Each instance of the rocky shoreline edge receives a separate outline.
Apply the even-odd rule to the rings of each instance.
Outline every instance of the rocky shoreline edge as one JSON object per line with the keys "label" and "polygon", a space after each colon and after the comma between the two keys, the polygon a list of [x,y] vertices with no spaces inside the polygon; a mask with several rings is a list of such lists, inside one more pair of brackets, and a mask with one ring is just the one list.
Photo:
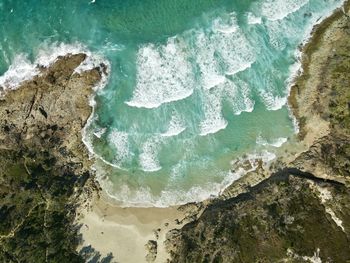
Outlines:
{"label": "rocky shoreline edge", "polygon": [[[258,168],[232,184],[218,198],[195,204],[188,204],[178,208],[185,216],[176,229],[169,232],[165,244],[170,257],[169,262],[319,262],[347,262],[350,258],[350,204],[349,186],[350,172],[349,158],[350,154],[349,80],[350,62],[350,20],[349,15],[350,3],[346,0],[344,7],[315,27],[310,41],[304,46],[302,61],[303,72],[296,80],[289,98],[289,103],[300,124],[300,143],[305,150],[288,162],[280,157],[269,168],[259,163]],[[81,247],[77,253],[78,245],[83,242],[76,219],[84,209],[89,209],[91,200],[99,197],[100,190],[94,176],[87,150],[82,141],[81,132],[92,112],[89,102],[93,89],[101,79],[106,65],[102,65],[80,73],[74,71],[87,57],[83,53],[59,57],[49,68],[40,68],[41,74],[21,84],[20,88],[6,93],[0,100],[0,219],[0,262],[84,262],[95,258],[97,262],[113,262],[113,254],[103,256],[91,247]],[[145,260],[152,262],[157,259],[159,247],[163,245],[156,238],[147,243],[148,254]]]}
{"label": "rocky shoreline edge", "polygon": [[[78,244],[82,242],[78,232],[79,227],[75,222],[79,208],[100,189],[94,179],[94,173],[91,168],[93,161],[89,159],[89,154],[82,140],[81,130],[85,127],[92,110],[88,102],[93,93],[93,89],[101,80],[106,66],[102,64],[94,68],[78,73],[74,70],[88,57],[84,54],[65,55],[57,58],[55,62],[48,67],[38,67],[40,73],[32,79],[23,82],[18,89],[8,91],[0,87],[3,93],[0,99],[0,238],[0,262],[84,262],[87,255],[79,255],[76,251]],[[92,251],[82,251],[86,254]]]}
{"label": "rocky shoreline edge", "polygon": [[346,262],[350,261],[350,204],[350,89],[350,1],[346,1],[341,9],[337,10],[314,28],[310,39],[302,49],[302,71],[296,78],[291,90],[288,101],[299,126],[297,149],[291,157],[279,156],[268,168],[261,164],[255,171],[249,173],[235,182],[223,192],[221,196],[204,204],[194,204],[198,212],[191,215],[192,219],[180,229],[171,230],[167,236],[167,249],[171,257],[170,262]]}

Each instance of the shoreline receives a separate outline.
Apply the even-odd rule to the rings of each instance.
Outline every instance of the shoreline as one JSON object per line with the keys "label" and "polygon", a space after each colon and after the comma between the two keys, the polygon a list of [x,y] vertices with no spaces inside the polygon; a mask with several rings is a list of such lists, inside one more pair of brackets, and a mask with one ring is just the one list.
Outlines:
{"label": "shoreline", "polygon": [[[325,32],[332,23],[343,16],[344,12],[349,14],[350,6],[350,0],[345,0],[342,6],[333,11],[331,15],[327,17],[319,23],[314,26],[311,32],[308,40],[302,47],[300,51],[301,53],[301,64],[299,72],[293,80],[291,86],[288,98],[288,104],[292,112],[294,117],[298,120],[298,124],[299,132],[298,136],[300,140],[304,140],[307,132],[311,131],[305,131],[305,120],[302,119],[301,111],[302,111],[301,107],[304,101],[298,102],[298,101],[302,96],[299,86],[305,87],[305,83],[304,83],[309,76],[313,74],[310,70],[309,66],[310,64],[311,56],[316,49],[318,48],[319,44],[314,44],[319,42],[319,41],[323,36]],[[303,90],[305,93],[305,88]],[[309,86],[308,89],[309,92]]]}
{"label": "shoreline", "polygon": [[[85,46],[77,42],[73,44],[59,44],[55,43],[49,50],[53,50],[54,55],[50,54],[48,50],[43,51],[38,53],[42,55],[40,56],[32,63],[33,65],[37,64],[37,67],[44,66],[42,67],[47,67],[55,61],[55,57],[57,54],[60,58],[63,54],[62,52],[67,49],[70,50],[67,55],[72,54],[83,53],[87,55],[87,59],[80,65],[78,67],[75,71],[79,72],[80,71],[88,70],[94,67],[102,61],[104,65],[108,65],[103,69],[108,71],[110,67],[109,66],[107,62],[100,57],[96,58],[95,55],[87,50],[86,46]],[[98,156],[94,155],[93,151],[91,148],[89,141],[86,136],[86,129],[93,118],[94,106],[95,103],[94,98],[95,95],[93,94],[90,99],[89,103],[92,108],[92,113],[86,123],[86,124],[82,130],[83,140],[85,146],[88,150],[91,159],[100,159],[107,164],[113,166],[113,164],[109,163],[102,158]],[[292,105],[294,99],[292,99],[294,91],[293,82],[289,85],[289,94],[287,98],[287,108],[293,112],[291,116],[292,120],[297,119],[297,110]],[[109,72],[103,72],[106,73],[103,75],[101,81],[94,88],[95,91],[105,86],[109,76]],[[330,19],[335,15],[335,11],[333,9],[333,14],[329,16],[322,20],[314,26],[313,31],[321,24],[323,25],[326,20]],[[226,183],[223,187],[223,183],[218,194],[219,195],[227,189],[232,183]],[[311,31],[308,38],[305,41],[305,48],[311,40],[314,35]],[[300,68],[303,68],[304,58],[301,63]],[[135,204],[137,205],[130,207],[144,207],[141,205]],[[284,150],[285,146],[281,150],[277,149],[277,152]],[[49,62],[43,63],[47,58]],[[45,55],[50,55],[48,59]],[[31,79],[23,81],[31,81]],[[300,126],[300,122],[298,122],[298,126]],[[178,206],[185,205],[186,204],[181,204]],[[304,48],[302,54],[304,54]],[[292,78],[296,79],[297,77]],[[10,90],[13,88],[9,88]]]}
{"label": "shoreline", "polygon": [[319,262],[346,262],[350,260],[349,245],[350,229],[349,218],[350,174],[349,170],[350,120],[349,88],[350,82],[349,76],[350,68],[349,51],[350,1],[346,0],[342,8],[336,9],[332,15],[314,27],[310,38],[302,50],[302,71],[294,80],[288,100],[291,109],[299,122],[300,131],[297,145],[302,149],[288,161],[284,160],[285,154],[275,161],[268,170],[262,166],[235,182],[224,192],[222,197],[210,202],[199,217],[179,230],[174,230],[169,233],[167,241],[167,249],[170,255],[170,262]]}
{"label": "shoreline", "polygon": [[[319,27],[327,27],[327,21],[331,21],[336,18],[335,15],[339,16],[339,11],[342,7],[334,9],[328,14],[323,17],[320,17],[312,27],[310,31],[305,35],[306,37],[301,44],[302,48],[296,56],[298,62],[292,65],[290,72],[291,74],[288,80],[288,94],[285,105],[290,113],[290,117],[293,123],[296,133],[292,135],[286,143],[282,147],[278,147],[271,152],[276,156],[275,160],[269,161],[263,166],[268,170],[271,163],[280,162],[283,158],[282,162],[286,164],[292,161],[296,155],[308,149],[316,139],[322,137],[324,134],[318,136],[316,131],[314,137],[310,139],[303,139],[303,143],[298,141],[302,136],[302,126],[300,123],[297,110],[298,106],[295,106],[294,100],[295,81],[298,80],[307,66],[304,62],[304,55],[310,42],[314,41],[315,35],[323,34],[320,32],[315,34]],[[143,208],[147,207],[168,208],[164,205],[153,205],[150,203],[129,203],[125,204],[121,201],[116,200],[110,195],[106,200],[106,202],[111,202],[114,206],[129,207],[138,207]],[[243,177],[238,175],[238,179],[234,179],[230,183],[224,182],[220,183],[220,189],[216,194],[212,194],[206,199],[197,201],[198,202],[206,202],[207,199],[212,199],[220,198],[221,195],[226,193],[235,181],[239,180]],[[121,169],[121,168],[105,160],[99,156],[94,156],[89,143],[84,141],[84,142],[92,156],[92,158],[97,158],[108,165]],[[267,150],[257,152],[254,150],[243,155],[261,154],[265,152],[271,153]],[[345,0],[341,6],[345,6],[349,1]],[[257,158],[251,162],[256,162],[261,159],[257,157]],[[241,157],[233,159],[232,162],[237,161]],[[186,205],[187,203],[175,205],[180,206]],[[245,174],[247,174],[252,171],[245,171]],[[309,131],[309,135],[313,133]],[[258,179],[259,180],[263,179],[266,177]]]}
{"label": "shoreline", "polygon": [[[181,227],[186,221],[181,222],[185,217],[185,213],[179,211],[179,207],[157,208],[149,208],[132,207],[124,208],[116,206],[110,203],[103,197],[99,198],[93,198],[89,211],[82,211],[81,216],[78,222],[83,224],[80,231],[85,241],[78,250],[85,246],[90,245],[104,256],[107,256],[110,252],[119,262],[144,262],[146,257],[153,257],[153,255],[145,246],[151,241],[158,243],[163,243],[166,239],[166,233],[172,229]],[[157,244],[156,262],[164,262],[167,257],[165,248]]]}
{"label": "shoreline", "polygon": [[59,57],[49,66],[35,66],[41,73],[32,79],[24,81],[17,89],[10,89],[0,100],[0,184],[1,204],[0,262],[45,262],[60,261],[65,262],[68,257],[73,262],[79,262],[81,257],[76,251],[76,246],[79,241],[78,230],[74,220],[77,206],[84,206],[84,196],[87,200],[97,189],[93,181],[93,174],[91,170],[92,161],[88,157],[88,152],[83,143],[80,132],[92,112],[88,102],[93,89],[102,78],[103,66],[88,68],[84,71],[79,73],[74,71],[86,60],[86,55],[79,53]]}
{"label": "shoreline", "polygon": [[[46,217],[57,204],[62,205],[62,212],[70,204],[69,220],[73,220],[82,241],[76,250],[76,254],[89,246],[106,258],[111,254],[115,259],[122,262],[165,262],[169,256],[169,233],[179,230],[184,226],[199,219],[206,209],[226,200],[231,200],[243,193],[247,193],[257,185],[264,185],[273,174],[285,167],[287,172],[294,172],[288,168],[290,164],[306,176],[312,169],[314,178],[322,178],[343,184],[350,183],[348,178],[332,176],[325,166],[319,165],[313,170],[315,163],[306,163],[302,156],[322,138],[328,139],[332,128],[329,121],[330,113],[313,106],[315,101],[323,105],[329,105],[328,93],[321,93],[325,96],[318,100],[319,84],[309,85],[310,75],[318,79],[324,71],[322,64],[327,62],[330,48],[318,53],[317,47],[322,41],[324,35],[343,15],[341,10],[336,10],[331,16],[326,18],[314,27],[310,38],[303,48],[301,65],[303,72],[295,78],[288,97],[288,102],[300,126],[299,141],[292,145],[287,145],[280,148],[278,158],[268,164],[264,164],[260,159],[255,160],[256,168],[232,183],[216,197],[201,202],[163,208],[122,207],[113,205],[100,187],[96,176],[91,169],[93,160],[88,159],[88,145],[81,140],[87,124],[92,117],[93,103],[88,104],[87,100],[103,77],[103,71],[106,66],[83,68],[82,72],[75,72],[85,60],[86,54],[69,54],[56,60],[50,66],[42,68],[44,73],[22,83],[21,88],[8,92],[5,104],[16,100],[16,93],[27,105],[18,106],[25,114],[19,114],[30,122],[11,135],[13,127],[7,124],[8,117],[4,117],[3,134],[0,133],[0,139],[9,143],[2,145],[0,150],[5,152],[0,162],[8,165],[7,160],[2,160],[9,149],[14,152],[20,150],[17,154],[30,153],[13,160],[18,161],[14,174],[18,174],[16,168],[31,178],[37,173],[43,176],[48,173],[55,176],[55,180],[61,180],[60,176],[67,176],[67,168],[77,178],[73,185],[67,182],[67,204],[56,203],[56,195],[44,192],[46,185],[36,181],[29,186],[37,190],[38,204],[30,209],[24,218],[29,218],[37,207],[42,207],[44,216],[38,215],[44,220],[41,226],[46,235],[50,224]],[[59,99],[59,112],[63,115],[67,100],[70,108],[78,107],[82,112],[72,128],[50,107],[56,107],[55,98],[46,98],[45,92]],[[54,89],[65,85],[69,87],[64,96]],[[65,147],[50,149],[52,138]],[[78,100],[80,94],[74,91],[75,86],[84,91],[84,99]],[[321,65],[312,66],[313,54],[321,61]],[[350,1],[346,1],[344,10],[349,13]],[[14,232],[22,226],[25,221],[15,225]],[[87,92],[78,81],[92,89]],[[66,63],[72,62],[74,66],[64,69]],[[66,70],[62,77],[54,71],[60,72]],[[23,121],[12,116],[16,123]],[[73,99],[69,95],[69,91],[74,93]],[[1,241],[9,236],[1,235]],[[56,165],[52,169],[47,163]],[[241,166],[249,165],[244,161]],[[46,261],[50,252],[46,252]],[[76,246],[75,239],[71,246]],[[79,128],[81,133],[75,134]],[[66,117],[69,121],[73,116]],[[312,45],[316,40],[318,45]],[[28,97],[33,99],[28,103]],[[58,122],[59,129],[55,126]],[[31,90],[34,86],[37,90]]]}
{"label": "shoreline", "polygon": [[[154,234],[154,229],[161,226],[166,221],[163,215],[168,214],[168,221],[179,219],[179,217],[188,218],[183,222],[189,222],[198,218],[205,208],[219,200],[226,200],[235,197],[242,193],[248,192],[250,188],[259,184],[270,177],[273,171],[277,171],[280,167],[288,167],[301,153],[305,151],[318,139],[326,135],[321,129],[308,130],[309,137],[301,136],[305,128],[302,120],[299,114],[300,108],[300,102],[296,101],[303,95],[297,94],[297,86],[301,79],[308,71],[307,54],[312,53],[314,39],[321,37],[328,26],[338,19],[342,14],[341,9],[337,9],[328,17],[314,26],[307,41],[304,45],[301,52],[301,72],[295,76],[291,84],[288,100],[288,104],[294,116],[298,121],[298,125],[300,129],[300,133],[295,135],[297,141],[287,148],[292,148],[292,152],[288,154],[284,153],[287,147],[283,147],[280,154],[272,163],[272,167],[267,167],[259,164],[256,170],[248,173],[232,183],[221,192],[217,198],[206,200],[195,205],[191,204],[168,208],[143,208],[131,207],[123,208],[117,207],[110,203],[106,197],[102,197],[99,201],[92,201],[92,209],[98,210],[94,212],[89,212],[85,214],[87,220],[92,226],[96,227],[96,234],[87,232],[91,230],[82,230],[83,236],[89,237],[89,243],[98,249],[99,248],[106,253],[108,249],[105,248],[103,242],[104,238],[99,238],[98,233],[103,226],[104,219],[101,215],[101,206],[106,209],[105,218],[114,226],[110,228],[111,233],[106,240],[112,240],[114,235],[118,235],[118,227],[121,234],[130,224],[123,221],[123,215],[142,215],[146,210],[159,220],[153,220],[154,225],[150,227],[149,222],[142,222],[135,217],[132,224],[139,230],[139,234],[132,238],[129,237],[129,242],[133,244],[135,250],[137,246],[138,255],[133,255],[135,260],[142,262],[147,254],[147,249],[140,249],[146,247],[147,239],[156,241],[158,254],[153,262],[164,262],[170,254],[165,253],[165,246],[163,243],[165,239],[165,232],[171,229],[170,225],[167,227],[161,227],[163,233],[158,240]],[[117,259],[125,259],[128,263],[128,250],[114,247],[113,252]],[[190,216],[184,212],[177,211],[188,206],[190,206]],[[180,229],[183,224],[179,225],[175,223],[172,229]],[[343,3],[347,10],[349,9],[349,0]],[[142,239],[137,238],[136,236],[142,236]],[[144,229],[147,233],[142,235]],[[127,241],[122,240],[118,243]]]}
{"label": "shoreline", "polygon": [[[310,56],[319,44],[315,44],[319,38],[321,38],[326,30],[329,30],[329,26],[343,16],[343,10],[350,13],[350,0],[345,0],[342,7],[334,10],[332,14],[313,26],[310,36],[304,44],[301,50],[301,56],[300,67],[297,74],[292,80],[290,86],[290,91],[287,99],[288,107],[296,121],[299,132],[295,134],[295,138],[290,143],[289,147],[280,149],[279,154],[272,162],[272,167],[261,167],[256,171],[250,172],[243,176],[223,190],[221,196],[217,199],[227,199],[237,196],[243,192],[248,191],[248,188],[256,185],[270,176],[275,171],[290,164],[302,153],[308,150],[316,141],[329,133],[328,123],[317,116],[313,123],[318,123],[306,131],[304,116],[300,113],[315,117],[315,114],[305,109],[304,105],[308,106],[311,105],[310,101],[301,99],[306,95],[299,91],[299,86],[305,87],[304,80],[310,75],[309,70]],[[302,91],[307,93],[315,93],[316,86],[311,89],[310,86]]]}

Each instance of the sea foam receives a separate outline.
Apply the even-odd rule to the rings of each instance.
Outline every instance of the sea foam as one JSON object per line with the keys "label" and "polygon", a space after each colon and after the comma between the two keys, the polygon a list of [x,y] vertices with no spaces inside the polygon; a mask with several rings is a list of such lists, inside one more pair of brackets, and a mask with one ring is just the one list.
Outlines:
{"label": "sea foam", "polygon": [[[238,27],[236,19],[232,18],[230,21],[235,29],[235,30],[218,31],[216,28],[218,26],[213,26],[214,34],[210,38],[213,46],[214,44],[216,52],[219,54],[221,60],[224,64],[225,75],[233,75],[239,72],[243,71],[251,66],[256,60],[256,56],[254,51],[251,45],[248,40],[245,36],[243,31]],[[234,16],[234,13],[229,15]]]}
{"label": "sea foam", "polygon": [[[264,150],[260,152],[253,152],[242,157],[236,159],[232,161],[232,167],[236,167],[230,171],[218,171],[217,173],[222,179],[222,183],[210,182],[193,186],[186,190],[178,189],[176,180],[169,182],[173,183],[168,185],[158,194],[153,194],[151,189],[147,186],[140,186],[135,188],[125,183],[121,185],[117,185],[111,182],[108,176],[106,176],[103,169],[97,168],[97,175],[101,184],[101,185],[109,197],[122,207],[166,207],[185,204],[191,202],[198,202],[212,198],[214,198],[221,194],[232,182],[237,180],[249,172],[254,170],[258,167],[260,159],[266,166],[277,157],[275,154],[268,151]],[[247,162],[250,164],[248,168],[244,168]]]}
{"label": "sea foam", "polygon": [[[253,111],[254,103],[249,86],[238,82],[235,76],[240,76],[239,72],[246,70],[255,62],[256,57],[259,52],[252,47],[252,37],[243,35],[240,30],[229,23],[225,26],[226,20],[218,20],[210,30],[194,30],[197,36],[193,50],[191,54],[199,70],[201,84],[199,88],[202,100],[203,118],[199,125],[201,134],[205,135],[220,130],[220,124],[225,124],[222,112],[222,98],[231,99],[234,113],[239,114],[243,111]],[[120,201],[126,206],[163,206],[176,205],[192,201],[198,201],[214,196],[224,188],[245,174],[247,170],[240,168],[226,173],[221,184],[212,182],[207,185],[195,185],[186,191],[170,187],[164,187],[160,194],[152,194],[152,189],[142,186],[134,189],[129,185],[123,186],[124,191],[110,190],[109,192],[116,200]],[[273,1],[267,1],[262,19],[257,17],[246,18],[249,25],[262,24],[259,28],[269,29],[267,39],[274,50],[270,52],[280,52],[287,48],[286,42],[290,40],[287,35],[299,34],[301,29],[289,30],[287,24],[281,22],[285,17],[301,8],[304,2],[299,0],[295,6],[290,0],[285,1],[274,1],[280,7],[271,7],[271,10],[267,10]],[[274,87],[267,87],[269,83],[262,90],[253,92],[258,94],[268,110],[278,110],[287,103],[287,92],[274,91]],[[277,156],[272,152],[264,151],[259,153],[253,153],[241,158],[243,164],[248,161],[251,165],[251,169],[256,168],[258,164],[257,159],[268,163]],[[146,142],[142,147],[143,159],[149,166],[159,168],[160,164],[158,158],[159,148],[150,149]],[[283,145],[288,138],[281,137],[275,139],[257,138],[256,143],[272,150]],[[171,174],[175,179],[187,171],[187,165],[182,163],[172,169]],[[170,120],[168,128],[164,133],[174,134],[178,132],[169,132],[176,127],[182,127],[179,123],[172,125]],[[245,46],[237,54],[233,43]],[[180,41],[186,56],[189,49],[187,45]],[[153,49],[162,55],[162,47],[154,45]],[[257,15],[256,9],[251,12]],[[215,41],[222,36],[221,41]],[[254,30],[256,26],[250,26]],[[151,43],[145,46],[151,47]],[[284,3],[286,7],[280,6]]]}
{"label": "sea foam", "polygon": [[261,12],[263,16],[272,21],[284,19],[286,17],[290,14],[294,13],[309,2],[309,0],[266,0],[262,3],[261,8]]}
{"label": "sea foam", "polygon": [[29,60],[26,54],[19,54],[15,56],[9,68],[0,78],[0,85],[6,90],[16,89],[18,87],[24,82],[32,79],[41,73],[39,67],[48,67],[60,57],[70,54],[76,54],[83,53],[87,55],[87,57],[75,71],[78,73],[91,69],[98,66],[105,61],[106,66],[110,64],[103,57],[89,51],[87,47],[78,42],[70,44],[55,42],[54,43],[44,42],[38,47],[35,60],[33,62]]}
{"label": "sea foam", "polygon": [[130,101],[126,102],[129,106],[149,108],[155,108],[165,103],[181,100],[190,96],[193,92],[194,79],[191,65],[187,59],[188,55],[183,50],[181,40],[178,38],[174,37],[169,39],[166,45],[157,46],[153,44],[148,44],[140,48],[137,55],[137,59],[136,63],[137,67],[137,83],[132,97]]}
{"label": "sea foam", "polygon": [[119,131],[115,129],[114,129],[109,133],[108,137],[109,143],[110,141],[116,151],[116,155],[114,159],[115,164],[119,166],[120,166],[130,158],[130,150],[128,134],[125,132]]}
{"label": "sea foam", "polygon": [[155,172],[161,170],[162,167],[161,167],[159,162],[158,155],[159,150],[161,141],[157,137],[153,137],[146,140],[146,141],[141,147],[141,153],[139,157],[139,163],[142,170],[146,172]]}
{"label": "sea foam", "polygon": [[196,62],[200,70],[201,78],[201,84],[204,89],[210,89],[225,82],[226,79],[223,73],[220,69],[219,62],[215,57],[215,53],[216,49],[215,44],[211,40],[205,33],[203,30],[195,32],[195,44],[193,52]]}
{"label": "sea foam", "polygon": [[222,107],[221,100],[222,88],[217,88],[209,91],[203,90],[203,106],[204,118],[199,125],[200,129],[200,135],[203,136],[216,133],[221,130],[226,128],[228,122],[224,118],[222,114]]}
{"label": "sea foam", "polygon": [[176,136],[180,134],[184,131],[186,130],[186,126],[184,120],[182,119],[181,118],[177,112],[174,112],[172,115],[171,119],[168,126],[167,131],[161,134],[161,136],[167,137],[171,137]]}
{"label": "sea foam", "polygon": [[262,22],[262,18],[255,15],[251,12],[248,12],[246,15],[247,19],[247,23],[250,25],[252,25],[261,24]]}
{"label": "sea foam", "polygon": [[263,146],[272,146],[277,148],[280,147],[285,143],[286,143],[288,139],[284,137],[282,137],[270,140],[267,140],[260,136],[258,136],[256,140],[256,143]]}
{"label": "sea foam", "polygon": [[233,113],[236,115],[240,115],[243,112],[252,112],[254,109],[255,102],[251,97],[251,93],[249,85],[245,82],[235,77],[234,81],[228,81],[225,86],[224,90],[225,98],[232,106]]}
{"label": "sea foam", "polygon": [[249,68],[255,62],[256,58],[255,52],[243,32],[238,25],[235,13],[231,13],[227,19],[218,18],[213,21],[210,32],[199,30],[195,31],[195,43],[193,53],[200,70],[202,87],[206,89],[210,89],[223,83],[226,81],[225,75],[234,75]]}
{"label": "sea foam", "polygon": [[268,110],[275,111],[280,109],[287,104],[287,96],[283,96],[273,95],[272,92],[264,90],[262,90],[261,92],[260,90],[260,95],[265,105]]}
{"label": "sea foam", "polygon": [[[31,80],[34,76],[38,75],[40,71],[39,70],[35,64],[30,62],[27,57],[27,56],[23,54],[18,54],[20,55],[16,55],[12,63],[7,71],[1,76],[0,77],[0,87],[3,87],[4,91],[14,89],[18,87],[21,83],[27,80]],[[1,94],[1,89],[0,91],[0,96]]]}

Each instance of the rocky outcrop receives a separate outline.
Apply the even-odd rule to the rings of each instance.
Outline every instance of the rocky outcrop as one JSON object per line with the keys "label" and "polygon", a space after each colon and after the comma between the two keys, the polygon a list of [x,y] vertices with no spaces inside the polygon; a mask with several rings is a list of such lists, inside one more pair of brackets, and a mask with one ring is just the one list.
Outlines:
{"label": "rocky outcrop", "polygon": [[[186,225],[180,230],[171,231],[168,237],[172,240],[169,245],[172,257],[172,262],[308,262],[307,257],[312,258],[315,252],[319,251],[319,258],[326,262],[345,262],[350,259],[350,224],[349,220],[350,210],[350,190],[342,184],[327,182],[310,177],[306,179],[300,171],[286,169],[259,184],[246,193],[230,199],[213,203],[205,210],[198,220]],[[327,197],[323,197],[324,192],[328,193]]]}
{"label": "rocky outcrop", "polygon": [[148,253],[146,256],[146,261],[149,262],[154,262],[157,256],[157,241],[153,240],[149,240],[147,244],[145,246]]}
{"label": "rocky outcrop", "polygon": [[[0,100],[0,262],[84,262],[83,258],[75,252],[78,243],[77,226],[73,225],[76,212],[78,196],[96,186],[93,182],[87,150],[83,144],[81,132],[92,111],[89,102],[93,87],[101,80],[104,65],[78,74],[74,71],[87,57],[83,54],[61,56],[48,68],[40,68],[40,74],[29,81],[22,83],[20,87],[3,95]],[[90,188],[83,188],[85,184],[90,184]]]}
{"label": "rocky outcrop", "polygon": [[229,187],[221,197],[211,202],[197,218],[180,229],[168,233],[167,247],[171,257],[170,262],[321,262],[350,262],[350,189],[350,103],[350,20],[349,16],[350,2],[347,1],[344,6],[315,28],[310,42],[305,46],[302,62],[304,71],[297,79],[290,95],[289,102],[299,122],[300,130],[300,142],[307,150],[301,153],[289,162],[278,161],[272,165],[270,171],[260,167]]}
{"label": "rocky outcrop", "polygon": [[[304,47],[303,63],[304,71],[293,87],[290,98],[290,103],[300,123],[300,141],[308,149],[288,163],[275,163],[271,172],[259,164],[258,169],[245,176],[250,183],[237,187],[238,182],[227,190],[221,198],[187,206],[190,223],[169,233],[167,243],[172,262],[311,262],[350,262],[350,197],[349,193],[350,149],[350,89],[350,43],[349,1],[344,7],[316,28],[310,43]],[[0,99],[0,262],[83,262],[88,258],[94,261],[110,262],[114,256],[110,254],[104,259],[91,247],[85,247],[79,254],[75,251],[79,242],[78,227],[74,223],[82,197],[90,191],[97,191],[97,187],[93,180],[88,153],[82,142],[81,130],[85,125],[92,111],[88,103],[92,89],[101,79],[105,65],[80,73],[74,71],[86,57],[83,53],[58,58],[49,68],[40,68],[40,74],[29,81],[24,82],[18,89],[7,92]],[[151,240],[147,245],[148,252],[147,261],[156,259],[158,243]]]}
{"label": "rocky outcrop", "polygon": [[5,150],[22,150],[28,152],[32,151],[38,154],[48,150],[57,163],[57,165],[63,165],[67,163],[74,164],[75,170],[81,172],[88,171],[90,165],[87,161],[87,151],[82,143],[81,131],[90,115],[92,110],[88,102],[92,92],[92,88],[101,78],[99,70],[95,69],[81,74],[74,73],[75,70],[85,58],[84,53],[72,56],[60,58],[51,66],[47,69],[42,69],[41,74],[30,81],[25,82],[21,87],[6,94],[0,101],[0,149]]}

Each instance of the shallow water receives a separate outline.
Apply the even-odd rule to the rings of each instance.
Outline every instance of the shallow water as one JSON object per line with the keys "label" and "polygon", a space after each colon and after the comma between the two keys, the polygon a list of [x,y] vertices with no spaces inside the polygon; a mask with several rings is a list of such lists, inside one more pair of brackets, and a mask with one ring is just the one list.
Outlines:
{"label": "shallow water", "polygon": [[36,74],[35,63],[48,64],[58,54],[88,50],[109,61],[111,68],[107,86],[97,92],[95,110],[90,123],[86,128],[85,141],[96,156],[96,169],[102,185],[111,196],[124,205],[147,205],[164,206],[201,200],[219,192],[222,187],[241,175],[230,172],[231,161],[245,154],[265,155],[268,160],[275,150],[294,134],[293,121],[286,106],[288,84],[297,64],[298,47],[307,37],[313,25],[341,4],[342,0],[293,0],[223,1],[205,0],[187,1],[183,0],[103,1],[52,1],[34,0],[18,1],[0,0],[0,72],[5,74],[0,80],[2,86],[12,88],[23,80]]}

